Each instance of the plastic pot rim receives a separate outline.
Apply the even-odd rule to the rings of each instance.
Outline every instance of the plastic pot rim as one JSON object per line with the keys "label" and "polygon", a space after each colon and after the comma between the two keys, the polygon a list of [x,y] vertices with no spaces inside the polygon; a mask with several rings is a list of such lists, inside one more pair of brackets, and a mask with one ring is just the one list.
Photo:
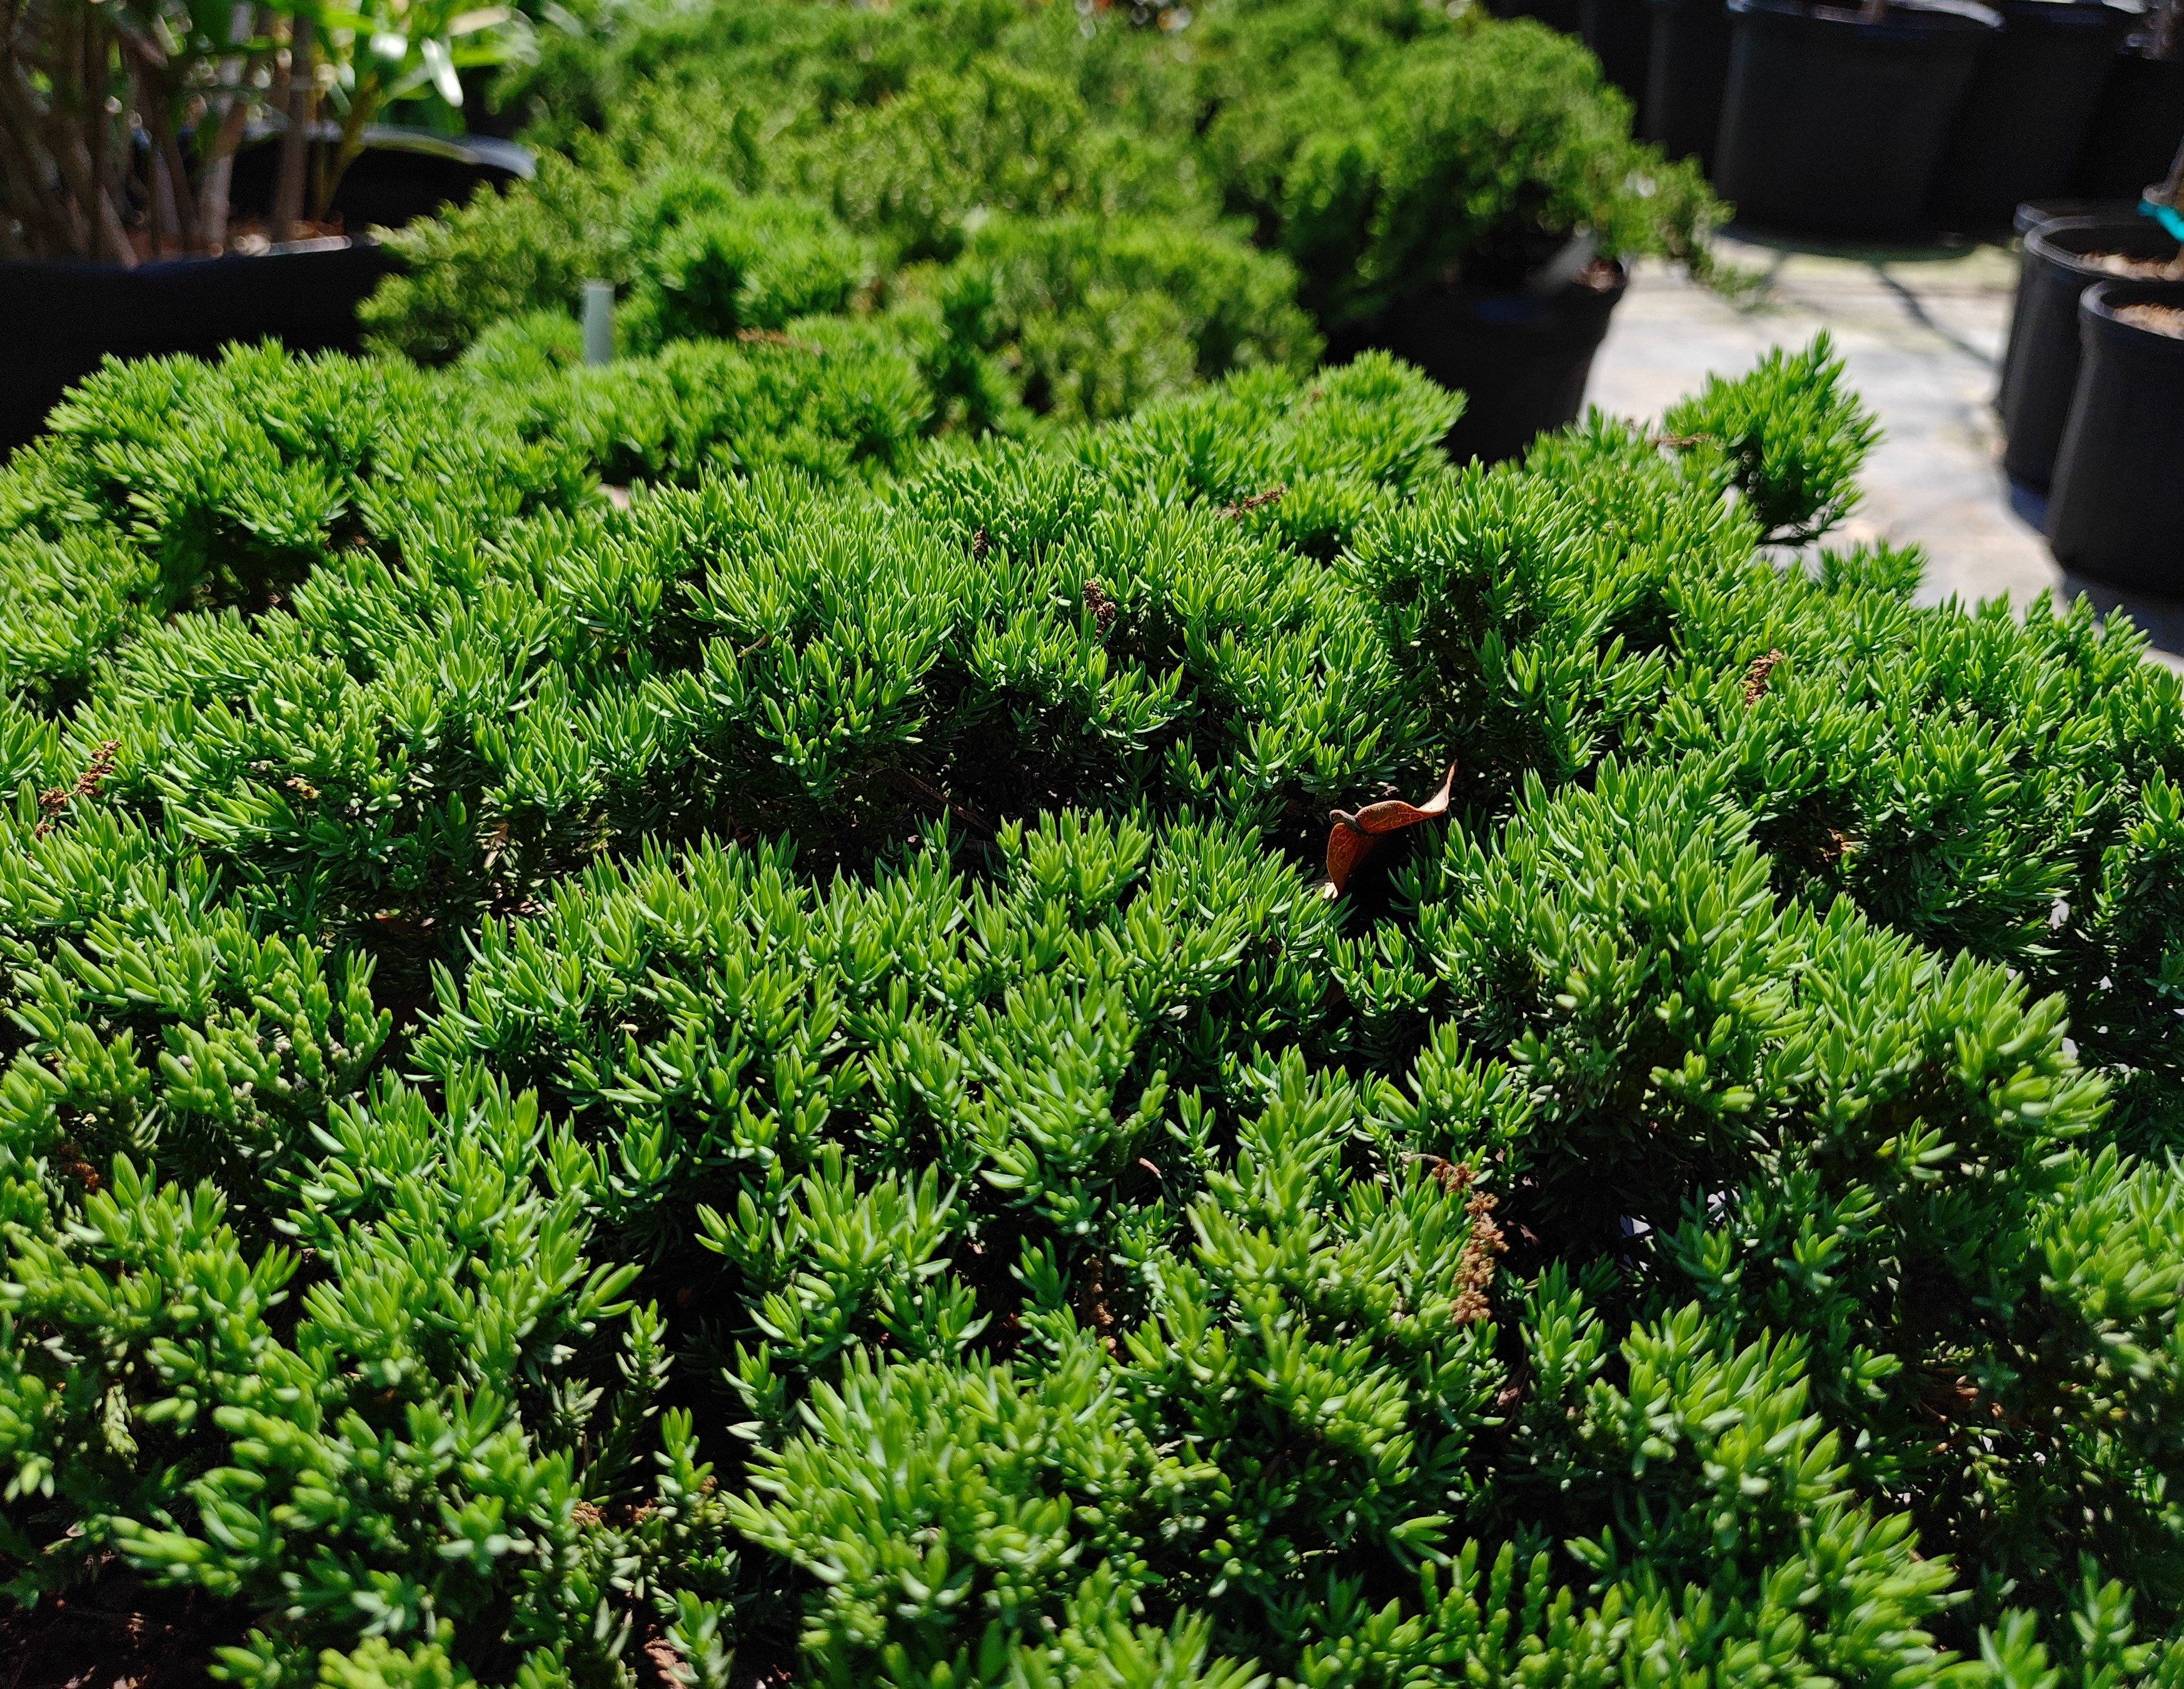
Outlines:
{"label": "plastic pot rim", "polygon": [[262,252],[185,254],[148,259],[127,268],[115,263],[72,258],[49,258],[36,257],[0,258],[0,269],[13,272],[34,271],[60,276],[128,277],[142,280],[156,280],[219,266],[237,267],[271,260],[315,259],[377,247],[380,243],[367,231],[324,236],[271,247]]}
{"label": "plastic pot rim", "polygon": [[2081,332],[2089,341],[2097,335],[2132,346],[2138,355],[2174,359],[2184,364],[2184,340],[2140,328],[2120,319],[2116,314],[2120,308],[2135,304],[2159,304],[2184,307],[2184,283],[2119,278],[2091,285],[2080,295],[2078,316]]}
{"label": "plastic pot rim", "polygon": [[[2104,201],[2059,195],[2049,198],[2022,201],[2013,213],[2013,230],[2020,236],[2029,236],[2033,231],[2061,221],[2080,219],[2109,221],[2136,214],[2134,204],[2127,199],[2112,198]],[[2087,209],[2048,210],[2041,208],[2063,203],[2085,207],[2098,204],[2110,208],[2097,213]]]}
{"label": "plastic pot rim", "polygon": [[1862,41],[1921,45],[1985,41],[2001,32],[2006,25],[2001,14],[1975,0],[1891,0],[1888,14],[1877,23],[1862,19],[1851,6],[1818,6],[1803,0],[1726,0],[1726,9],[1735,18],[1755,23],[1787,24],[1843,31]]}
{"label": "plastic pot rim", "polygon": [[2134,214],[2109,217],[2072,217],[2053,219],[2035,225],[2025,232],[2025,246],[2027,255],[2065,269],[2091,275],[2102,274],[2085,263],[2086,253],[2057,243],[2057,236],[2104,231],[2119,236],[2143,233],[2157,237],[2152,244],[2176,247],[2177,243],[2156,222]]}
{"label": "plastic pot rim", "polygon": [[1995,0],[1992,8],[2003,17],[2005,30],[2021,22],[2037,22],[2040,25],[2088,31],[2134,28],[2143,23],[2143,8],[2117,3],[2115,0]]}

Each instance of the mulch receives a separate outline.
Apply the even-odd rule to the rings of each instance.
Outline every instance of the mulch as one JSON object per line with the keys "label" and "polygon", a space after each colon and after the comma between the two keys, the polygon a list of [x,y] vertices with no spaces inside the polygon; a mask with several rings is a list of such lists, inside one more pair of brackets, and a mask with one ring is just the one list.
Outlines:
{"label": "mulch", "polygon": [[0,1689],[197,1689],[207,1683],[214,1647],[242,1640],[234,1610],[196,1592],[158,1589],[126,1568],[109,1566],[93,1581],[64,1596],[43,1598],[35,1607],[21,1608],[0,1600]]}

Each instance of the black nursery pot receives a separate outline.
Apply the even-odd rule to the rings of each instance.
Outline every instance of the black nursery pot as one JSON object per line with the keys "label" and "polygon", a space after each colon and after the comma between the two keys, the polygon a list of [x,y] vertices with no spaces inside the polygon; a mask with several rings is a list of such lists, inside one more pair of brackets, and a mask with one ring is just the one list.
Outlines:
{"label": "black nursery pot", "polygon": [[2134,47],[2128,47],[2113,63],[2110,76],[2091,122],[2084,146],[2072,174],[2071,192],[2086,197],[2137,199],[2147,186],[2164,179],[2184,134],[2184,58],[2164,62],[2143,58]]}
{"label": "black nursery pot", "polygon": [[112,264],[0,261],[0,364],[8,373],[0,383],[0,453],[34,438],[65,390],[96,369],[107,353],[126,358],[174,353],[214,354],[226,342],[275,337],[294,350],[356,350],[356,308],[393,266],[385,252],[366,240],[331,239],[260,254],[153,262],[128,271]]}
{"label": "black nursery pot", "polygon": [[2138,14],[2114,6],[2062,0],[1988,0],[2003,18],[2004,31],[1982,56],[1963,100],[1936,176],[1933,199],[1934,219],[1946,228],[1979,230],[2000,227],[2021,202],[2059,194],[2067,187],[2120,48],[2140,20]]}
{"label": "black nursery pot", "polygon": [[1574,282],[1552,296],[1470,295],[1440,290],[1418,295],[1390,310],[1368,342],[1411,362],[1440,385],[1465,392],[1465,411],[1443,442],[1451,458],[1460,464],[1476,458],[1490,464],[1519,456],[1537,436],[1577,421],[1594,358],[1627,285],[1627,274],[1618,264],[1608,286]]}
{"label": "black nursery pot", "polygon": [[2164,260],[2176,257],[2179,243],[2151,219],[2134,215],[2063,219],[2036,228],[2026,236],[2016,308],[2004,361],[2000,407],[2006,440],[2005,468],[2014,478],[2036,487],[2048,486],[2079,373],[2081,339],[2078,319],[2078,297],[2092,283],[2111,278],[2086,255],[2115,253],[2135,258]]}
{"label": "black nursery pot", "polygon": [[1862,22],[1852,10],[1783,0],[1728,0],[1736,31],[1715,161],[1714,186],[1749,220],[1787,229],[1838,236],[1897,236],[1918,227],[1953,119],[1983,52],[2002,29],[1999,14],[1970,0],[1897,0],[1880,23]]}
{"label": "black nursery pot", "polygon": [[[159,260],[128,270],[107,264],[0,260],[0,455],[34,438],[65,390],[96,369],[104,356],[213,355],[229,342],[274,338],[296,351],[356,351],[360,342],[355,309],[393,267],[388,255],[366,238],[313,240],[261,254]],[[510,143],[376,131],[342,183],[332,208],[351,229],[406,222],[469,195],[481,182],[499,186],[532,172],[530,153]],[[262,213],[270,200],[276,147],[249,146],[237,157],[231,198],[238,215]]]}
{"label": "black nursery pot", "polygon": [[2112,281],[2086,288],[2078,308],[2083,352],[2067,428],[2059,457],[2048,516],[2051,548],[2064,569],[2120,585],[2152,590],[2166,596],[2184,595],[2184,478],[2176,469],[2184,460],[2184,342],[2125,321],[2120,313],[2136,304],[2184,308],[2184,284]]}
{"label": "black nursery pot", "polygon": [[1648,74],[1652,9],[1650,0],[1580,0],[1580,36],[1601,63],[1607,80],[1635,102],[1642,101]]}
{"label": "black nursery pot", "polygon": [[[2015,208],[2012,223],[2014,232],[2021,238],[2038,228],[2062,220],[2090,217],[2112,221],[2137,216],[2134,201],[2062,198],[2025,202]],[[2021,262],[2011,318],[2013,330],[2005,348],[1997,388],[1992,403],[1998,412],[2013,380],[2012,372],[2020,342],[2015,326],[2025,320],[2025,300],[2028,278],[2034,268]]]}
{"label": "black nursery pot", "polygon": [[1710,172],[1725,92],[1733,34],[1724,0],[1651,0],[1653,22],[1639,131],[1641,138],[1655,142],[1673,159],[1697,157]]}
{"label": "black nursery pot", "polygon": [[1575,35],[1580,31],[1580,0],[1485,0],[1490,14],[1506,19],[1524,17],[1532,18],[1562,33]]}

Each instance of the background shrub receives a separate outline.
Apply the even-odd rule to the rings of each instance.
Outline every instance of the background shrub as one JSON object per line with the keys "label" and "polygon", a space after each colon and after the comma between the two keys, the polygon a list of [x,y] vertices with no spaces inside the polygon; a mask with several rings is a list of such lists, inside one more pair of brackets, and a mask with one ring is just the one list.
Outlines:
{"label": "background shrub", "polygon": [[1286,264],[1217,232],[1163,221],[1078,217],[1037,220],[996,218],[983,224],[957,259],[924,284],[938,295],[943,340],[939,356],[955,367],[998,363],[1000,381],[1034,412],[1064,422],[1103,421],[1236,370],[1262,367],[1294,370],[1311,367],[1319,347],[1308,319],[1294,303],[1294,277]]}
{"label": "background shrub", "polygon": [[[1697,241],[1713,203],[1696,173],[1630,139],[1630,109],[1582,47],[1530,21],[1424,29],[1407,40],[1326,27],[1329,6],[1306,0],[1284,31],[1262,33],[1287,7],[1242,7],[1234,25],[1241,64],[1228,97],[1214,106],[1205,147],[1228,207],[1254,218],[1263,242],[1290,257],[1304,278],[1303,297],[1329,334],[1371,323],[1392,303],[1439,286],[1513,292],[1579,232],[1608,256],[1653,252],[1703,264]],[[1284,53],[1279,44],[1294,38],[1312,43]]]}
{"label": "background shrub", "polygon": [[[951,237],[952,260],[900,269],[878,264],[872,247],[814,198],[746,194],[726,177],[677,169],[627,187],[619,201],[565,175],[391,236],[417,270],[393,279],[364,308],[374,346],[432,362],[475,347],[474,367],[510,368],[515,347],[532,347],[560,366],[577,361],[577,308],[582,273],[621,283],[616,347],[624,355],[656,354],[675,342],[777,340],[797,321],[828,316],[859,319],[918,364],[939,399],[929,427],[1018,431],[1039,415],[1067,423],[1102,419],[1240,368],[1307,368],[1320,349],[1286,262],[1204,220],[1089,215],[1023,219],[978,213],[976,233]],[[566,245],[552,266],[532,264],[524,241],[550,227]],[[833,333],[808,326],[790,339]]]}
{"label": "background shrub", "polygon": [[1704,269],[1700,236],[1714,209],[1696,174],[1630,140],[1630,110],[1583,50],[1544,30],[1403,3],[1355,8],[1318,0],[1213,0],[1201,14],[957,0],[872,12],[816,1],[715,0],[700,8],[616,8],[554,31],[551,47],[504,92],[542,119],[533,136],[566,150],[533,186],[389,237],[409,266],[366,308],[376,344],[433,362],[452,356],[499,317],[538,309],[571,312],[585,275],[616,281],[624,294],[624,349],[647,353],[667,340],[780,327],[789,317],[897,301],[939,322],[936,381],[961,425],[1017,429],[1029,413],[1095,420],[1259,360],[1300,366],[1325,338],[1353,348],[1390,305],[1447,284],[1513,289],[1577,239],[1610,256],[1660,252]]}

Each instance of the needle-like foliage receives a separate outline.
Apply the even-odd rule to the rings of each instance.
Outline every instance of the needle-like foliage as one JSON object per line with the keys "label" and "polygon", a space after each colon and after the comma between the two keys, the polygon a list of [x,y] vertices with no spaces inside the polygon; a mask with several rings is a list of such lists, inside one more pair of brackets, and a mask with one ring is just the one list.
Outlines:
{"label": "needle-like foliage", "polygon": [[[936,361],[851,314],[579,369],[554,321],[504,325],[448,371],[257,352],[107,370],[0,479],[5,805],[0,825],[0,1566],[18,1603],[60,1596],[114,1564],[201,1592],[226,1681],[257,1686],[875,1684],[1805,1686],[2168,1687],[2184,1679],[2183,1404],[2184,1070],[2184,695],[2126,625],[2077,608],[1914,607],[1915,554],[1796,547],[1847,507],[1872,428],[1824,346],[1711,386],[1658,431],[1598,416],[1491,471],[1439,458],[1457,399],[1379,356],[1302,378],[1260,367],[1031,442],[958,437]],[[1398,834],[1331,899],[1318,881],[1329,810],[1430,792],[1455,763],[1448,817]],[[758,311],[760,247],[698,222],[717,308]],[[1056,286],[1081,273],[1068,224],[1028,235]]]}

